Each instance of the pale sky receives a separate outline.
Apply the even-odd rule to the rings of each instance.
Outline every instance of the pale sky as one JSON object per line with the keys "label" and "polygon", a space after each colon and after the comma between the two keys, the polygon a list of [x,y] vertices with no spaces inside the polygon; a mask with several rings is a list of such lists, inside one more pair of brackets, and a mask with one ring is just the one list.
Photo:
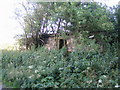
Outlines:
{"label": "pale sky", "polygon": [[[21,1],[19,0],[1,0],[0,5],[0,49],[2,46],[2,48],[8,45],[13,44],[14,44],[15,40],[13,37],[17,34],[21,34],[23,31],[20,27],[16,20],[15,20],[11,17],[14,16],[14,8],[18,5],[14,4],[18,1]],[[115,5],[118,4],[118,3],[120,0],[96,0],[94,1],[99,1],[104,2],[109,6]]]}
{"label": "pale sky", "polygon": [[19,25],[15,19],[13,19],[14,13],[15,4],[16,0],[1,0],[0,5],[0,49],[2,47],[6,47],[6,46],[14,43],[15,41],[15,39],[13,37],[17,34],[22,33],[22,30]]}

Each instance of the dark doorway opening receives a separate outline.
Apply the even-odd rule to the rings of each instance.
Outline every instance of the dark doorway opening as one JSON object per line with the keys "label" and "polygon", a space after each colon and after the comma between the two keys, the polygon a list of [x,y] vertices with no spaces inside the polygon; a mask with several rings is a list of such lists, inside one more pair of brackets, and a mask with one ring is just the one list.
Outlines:
{"label": "dark doorway opening", "polygon": [[61,39],[59,41],[59,49],[61,49],[64,45],[64,41],[65,40]]}

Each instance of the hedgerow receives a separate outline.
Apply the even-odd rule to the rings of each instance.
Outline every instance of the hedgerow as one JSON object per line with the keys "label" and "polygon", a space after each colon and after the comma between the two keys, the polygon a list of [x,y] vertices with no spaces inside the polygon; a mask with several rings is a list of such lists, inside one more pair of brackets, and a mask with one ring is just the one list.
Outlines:
{"label": "hedgerow", "polygon": [[2,65],[2,76],[3,84],[10,87],[23,88],[98,88],[102,87],[109,88],[117,87],[118,85],[118,77],[119,79],[118,70],[118,57],[116,49],[111,47],[114,52],[111,52],[111,50],[108,50],[104,53],[102,53],[96,50],[97,51],[88,51],[77,49],[66,56],[64,55],[67,49],[63,48],[60,50],[53,50],[49,51],[43,47],[36,50],[18,51],[11,51],[3,50]]}

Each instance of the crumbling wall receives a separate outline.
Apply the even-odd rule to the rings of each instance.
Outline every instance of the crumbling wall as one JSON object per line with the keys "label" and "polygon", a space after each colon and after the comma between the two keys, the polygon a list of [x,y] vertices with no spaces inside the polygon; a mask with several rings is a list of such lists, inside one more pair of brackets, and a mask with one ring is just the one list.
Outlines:
{"label": "crumbling wall", "polygon": [[73,37],[69,37],[68,39],[61,38],[63,37],[51,36],[53,37],[49,37],[47,41],[47,45],[46,43],[45,46],[48,50],[55,49],[61,49],[60,46],[63,47],[60,45],[60,43],[61,45],[60,40],[64,40],[64,43],[63,48],[65,45],[67,48],[68,52],[70,52],[74,51],[75,47],[74,42],[74,38]]}
{"label": "crumbling wall", "polygon": [[44,46],[47,48],[49,49],[47,50],[56,49],[57,47],[57,43],[55,37],[49,37],[46,45]]}
{"label": "crumbling wall", "polygon": [[75,38],[71,37],[67,39],[67,44],[66,42],[67,46],[66,44],[68,51],[69,52],[70,52],[74,51],[75,47],[74,43],[74,39]]}

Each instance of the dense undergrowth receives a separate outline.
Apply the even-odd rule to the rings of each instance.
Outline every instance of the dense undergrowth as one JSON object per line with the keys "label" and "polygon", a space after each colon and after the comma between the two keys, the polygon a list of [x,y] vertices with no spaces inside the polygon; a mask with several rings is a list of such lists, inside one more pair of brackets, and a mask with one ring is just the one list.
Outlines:
{"label": "dense undergrowth", "polygon": [[60,50],[54,50],[48,51],[48,50],[44,48],[40,48],[36,50],[20,51],[11,51],[3,50],[2,63],[2,80],[4,85],[11,87],[18,88],[16,87],[25,88],[74,88],[101,88],[99,87],[111,88],[118,87],[118,77],[119,79],[118,70],[118,61],[117,48],[114,48],[114,46],[109,47],[111,48],[106,49],[106,52],[102,53],[96,50],[97,51],[88,51],[77,49],[73,52],[70,53],[66,55],[66,49],[64,48]]}

